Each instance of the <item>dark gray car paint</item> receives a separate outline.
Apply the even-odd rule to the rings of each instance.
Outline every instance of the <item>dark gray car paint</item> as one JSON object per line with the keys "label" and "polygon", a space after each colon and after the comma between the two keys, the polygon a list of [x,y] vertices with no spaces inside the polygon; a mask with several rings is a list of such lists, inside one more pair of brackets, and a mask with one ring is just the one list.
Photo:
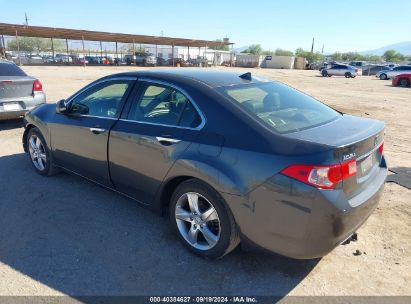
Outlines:
{"label": "dark gray car paint", "polygon": [[[228,101],[219,93],[212,89],[219,83],[248,83],[237,75],[220,73],[196,73],[139,72],[119,74],[111,77],[141,77],[169,83],[184,90],[201,110],[207,122],[201,130],[189,130],[159,126],[152,126],[125,120],[131,101],[126,103],[119,120],[107,122],[108,134],[77,133],[75,147],[69,149],[71,126],[65,126],[66,115],[55,113],[55,105],[44,105],[26,115],[26,131],[32,126],[37,126],[43,134],[53,154],[57,153],[56,164],[122,193],[156,210],[161,210],[170,197],[164,197],[169,185],[174,185],[174,181],[189,178],[197,178],[209,184],[223,196],[231,210],[243,235],[264,248],[296,258],[311,258],[324,255],[351,233],[366,219],[375,207],[383,187],[387,170],[384,158],[380,156],[378,169],[370,179],[357,190],[356,195],[362,195],[362,205],[353,208],[348,202],[353,198],[346,195],[344,186],[340,183],[335,190],[319,190],[278,173],[291,164],[311,164],[322,165],[340,163],[342,151],[355,151],[359,153],[370,148],[370,143],[377,144],[374,137],[379,134],[378,144],[382,141],[383,123],[344,115],[335,121],[323,126],[280,136],[257,121],[239,106]],[[182,141],[165,147],[156,140],[155,136],[168,136]],[[88,126],[102,123],[93,117],[79,119],[74,125]],[[108,146],[108,156],[104,157],[104,149],[96,151],[95,147],[104,146],[105,141]],[[54,139],[54,128],[59,128],[60,139]]]}

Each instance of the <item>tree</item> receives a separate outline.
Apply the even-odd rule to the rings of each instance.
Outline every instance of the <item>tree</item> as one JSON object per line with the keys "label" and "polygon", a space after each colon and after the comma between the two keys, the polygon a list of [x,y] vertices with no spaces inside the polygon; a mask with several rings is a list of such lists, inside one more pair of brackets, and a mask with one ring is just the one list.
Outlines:
{"label": "tree", "polygon": [[404,60],[405,58],[406,57],[402,54],[394,50],[388,50],[384,53],[383,58],[388,62],[399,62]]}
{"label": "tree", "polygon": [[366,57],[356,52],[345,52],[347,53],[342,53],[341,56],[343,61],[362,61],[366,60]]}
{"label": "tree", "polygon": [[333,60],[337,61],[342,60],[342,54],[340,52],[336,52],[330,56],[332,60]]}
{"label": "tree", "polygon": [[375,55],[367,55],[365,56],[367,61],[376,62],[380,62],[382,60],[381,56]]}
{"label": "tree", "polygon": [[323,56],[322,54],[318,52],[312,53],[301,48],[297,48],[299,49],[296,49],[295,54],[296,57],[302,57],[304,58],[310,63],[323,60]]}
{"label": "tree", "polygon": [[[23,37],[19,37],[19,47],[20,51],[26,52],[30,54],[34,53],[38,53],[52,50],[52,46],[51,39],[43,38]],[[55,51],[63,50],[64,46],[63,41],[54,39],[53,42]],[[9,50],[16,51],[18,50],[17,43],[15,39],[13,39],[8,41],[7,46]]]}
{"label": "tree", "polygon": [[248,53],[256,55],[258,55],[262,54],[263,51],[261,45],[259,44],[253,44],[249,46],[246,50],[242,51],[242,53]]}
{"label": "tree", "polygon": [[224,41],[223,39],[217,39],[214,41],[219,42],[222,44],[217,46],[216,45],[215,50],[228,51],[229,51],[229,45],[223,44],[221,43],[228,42],[228,40]]}
{"label": "tree", "polygon": [[292,51],[284,50],[280,48],[277,48],[274,53],[277,56],[292,56],[295,54]]}

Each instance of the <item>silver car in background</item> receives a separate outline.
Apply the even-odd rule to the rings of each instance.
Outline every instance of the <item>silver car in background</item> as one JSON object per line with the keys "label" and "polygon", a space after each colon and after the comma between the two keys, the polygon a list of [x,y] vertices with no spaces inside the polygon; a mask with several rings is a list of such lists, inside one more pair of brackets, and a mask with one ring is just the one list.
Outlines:
{"label": "silver car in background", "polygon": [[327,66],[327,67],[321,70],[321,74],[323,77],[340,76],[344,76],[347,78],[354,78],[359,75],[358,74],[358,69],[349,65],[341,64],[332,64],[331,66]]}
{"label": "silver car in background", "polygon": [[398,66],[393,68],[389,70],[384,70],[377,73],[376,76],[382,80],[392,79],[401,74],[406,73],[411,73],[411,66],[409,65],[406,65],[402,66]]}
{"label": "silver car in background", "polygon": [[0,59],[0,120],[13,119],[21,117],[28,111],[32,109],[38,105],[46,102],[46,97],[43,91],[41,82],[37,79],[28,75],[15,64],[10,61]]}

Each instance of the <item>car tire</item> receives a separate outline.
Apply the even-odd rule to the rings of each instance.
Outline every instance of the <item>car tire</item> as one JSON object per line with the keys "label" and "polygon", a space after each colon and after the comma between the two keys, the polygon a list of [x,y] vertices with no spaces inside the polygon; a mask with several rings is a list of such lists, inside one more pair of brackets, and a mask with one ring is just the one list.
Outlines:
{"label": "car tire", "polygon": [[353,75],[349,72],[346,72],[345,74],[345,78],[351,78],[352,76]]}
{"label": "car tire", "polygon": [[328,72],[325,70],[324,69],[321,73],[323,77],[329,76]]}
{"label": "car tire", "polygon": [[379,78],[381,79],[379,80],[387,80],[388,78],[386,74],[385,73],[381,73],[383,74],[380,74]]}
{"label": "car tire", "polygon": [[232,213],[219,193],[208,185],[196,179],[190,179],[180,184],[173,193],[169,207],[169,213],[171,222],[173,227],[183,244],[191,251],[200,256],[212,259],[217,259],[222,257],[236,248],[240,241],[239,232]]}
{"label": "car tire", "polygon": [[127,65],[131,65],[131,60],[127,59],[126,62]]}
{"label": "car tire", "polygon": [[52,155],[49,149],[43,136],[38,128],[34,127],[35,128],[30,129],[26,137],[26,145],[31,162],[37,173],[44,176],[50,176],[55,174],[60,171],[54,164]]}
{"label": "car tire", "polygon": [[400,86],[402,87],[406,87],[410,86],[410,83],[408,79],[406,78],[400,78],[397,83],[399,87]]}

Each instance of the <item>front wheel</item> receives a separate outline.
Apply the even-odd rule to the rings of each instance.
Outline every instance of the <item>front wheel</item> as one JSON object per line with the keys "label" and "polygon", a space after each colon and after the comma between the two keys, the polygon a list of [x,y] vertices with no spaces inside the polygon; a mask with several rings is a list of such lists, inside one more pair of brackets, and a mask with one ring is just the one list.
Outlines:
{"label": "front wheel", "polygon": [[328,76],[328,72],[325,70],[322,71],[322,76],[324,77]]}
{"label": "front wheel", "polygon": [[352,76],[350,72],[346,72],[345,74],[345,78],[351,78]]}
{"label": "front wheel", "polygon": [[386,74],[382,73],[384,74],[382,74],[379,76],[380,80],[386,80],[388,78]]}
{"label": "front wheel", "polygon": [[402,78],[398,81],[398,85],[402,87],[406,87],[410,85],[410,83],[408,79],[406,78]]}
{"label": "front wheel", "polygon": [[38,128],[33,128],[29,130],[26,138],[27,142],[26,143],[31,161],[37,173],[41,175],[49,176],[54,174],[58,172],[58,169],[53,166],[52,156],[42,135]]}
{"label": "front wheel", "polygon": [[171,222],[180,239],[187,248],[193,252],[201,256],[214,259],[220,258],[235,249],[239,242],[239,233],[233,215],[219,193],[206,184],[194,179],[184,182],[178,186],[172,197],[169,209],[170,217]]}

